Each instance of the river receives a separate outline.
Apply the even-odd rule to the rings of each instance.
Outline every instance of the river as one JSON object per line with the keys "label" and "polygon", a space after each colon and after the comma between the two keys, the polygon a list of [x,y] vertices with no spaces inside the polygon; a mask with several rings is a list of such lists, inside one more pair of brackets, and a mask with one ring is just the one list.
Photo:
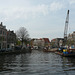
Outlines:
{"label": "river", "polygon": [[75,75],[75,58],[73,57],[63,57],[54,53],[47,53],[42,51],[34,50],[30,53],[20,54],[15,55],[17,54],[9,55],[0,55],[0,75]]}

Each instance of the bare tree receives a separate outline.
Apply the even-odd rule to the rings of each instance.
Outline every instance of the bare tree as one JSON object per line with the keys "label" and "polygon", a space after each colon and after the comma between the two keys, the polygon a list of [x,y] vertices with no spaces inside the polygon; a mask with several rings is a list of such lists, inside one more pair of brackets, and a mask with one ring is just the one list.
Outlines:
{"label": "bare tree", "polygon": [[16,34],[18,38],[22,41],[22,47],[23,45],[24,40],[26,42],[28,41],[26,40],[30,37],[29,36],[28,32],[25,27],[20,27],[19,30],[17,30]]}

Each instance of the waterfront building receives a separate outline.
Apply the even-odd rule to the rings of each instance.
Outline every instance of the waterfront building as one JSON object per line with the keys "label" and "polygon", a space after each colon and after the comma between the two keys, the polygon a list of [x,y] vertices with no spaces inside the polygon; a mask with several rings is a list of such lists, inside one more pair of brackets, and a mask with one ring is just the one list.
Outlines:
{"label": "waterfront building", "polygon": [[41,47],[44,47],[45,45],[45,40],[42,38],[40,38],[40,43]]}
{"label": "waterfront building", "polygon": [[12,48],[10,49],[14,48],[14,47],[16,43],[16,33],[15,35],[14,31],[9,31],[11,30],[7,31],[7,48]]}
{"label": "waterfront building", "polygon": [[0,49],[6,49],[7,47],[7,30],[5,25],[4,27],[1,21],[0,28]]}
{"label": "waterfront building", "polygon": [[39,39],[34,39],[33,42],[33,46],[40,46],[41,44],[41,40]]}
{"label": "waterfront building", "polygon": [[50,46],[50,42],[48,38],[39,38],[41,39],[34,38],[36,39],[32,39],[31,42],[31,43],[33,46],[37,46],[42,48],[48,46]]}
{"label": "waterfront building", "polygon": [[9,31],[11,30],[7,31],[6,26],[5,27],[1,21],[0,28],[0,50],[7,50],[7,48],[11,48],[15,45],[16,41],[16,33],[15,35],[14,31]]}
{"label": "waterfront building", "polygon": [[75,41],[75,30],[74,32],[68,35],[67,40],[74,41]]}
{"label": "waterfront building", "polygon": [[54,47],[59,47],[63,45],[64,38],[54,38],[56,39],[52,39],[51,42],[51,46]]}
{"label": "waterfront building", "polygon": [[74,32],[68,35],[67,40],[68,45],[75,45],[75,30]]}
{"label": "waterfront building", "polygon": [[47,47],[45,46],[50,46],[50,43],[49,38],[43,38],[44,42],[44,46]]}

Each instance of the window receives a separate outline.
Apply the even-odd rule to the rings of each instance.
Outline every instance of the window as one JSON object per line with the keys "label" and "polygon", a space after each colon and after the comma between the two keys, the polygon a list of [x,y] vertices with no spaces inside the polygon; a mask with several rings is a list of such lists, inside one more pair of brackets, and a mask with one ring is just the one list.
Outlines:
{"label": "window", "polygon": [[2,30],[0,28],[0,34],[2,34]]}

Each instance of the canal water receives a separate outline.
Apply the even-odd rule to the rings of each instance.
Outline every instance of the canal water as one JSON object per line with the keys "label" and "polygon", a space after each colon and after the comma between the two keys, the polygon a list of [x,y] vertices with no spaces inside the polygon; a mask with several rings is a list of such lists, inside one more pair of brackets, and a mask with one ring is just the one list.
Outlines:
{"label": "canal water", "polygon": [[63,57],[54,53],[47,53],[42,51],[34,50],[30,53],[22,54],[13,55],[15,54],[11,55],[0,55],[0,75],[75,75],[75,58],[73,57]]}

